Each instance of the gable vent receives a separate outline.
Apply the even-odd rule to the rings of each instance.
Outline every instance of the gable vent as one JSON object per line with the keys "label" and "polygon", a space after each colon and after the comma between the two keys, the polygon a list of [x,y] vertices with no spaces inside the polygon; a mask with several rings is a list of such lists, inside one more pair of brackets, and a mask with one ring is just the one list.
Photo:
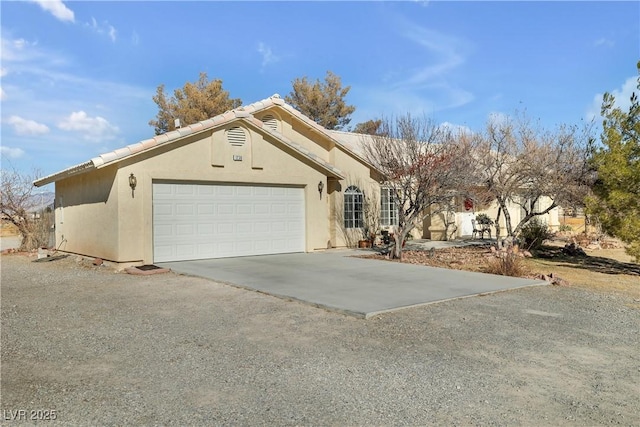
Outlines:
{"label": "gable vent", "polygon": [[270,115],[266,115],[262,118],[262,122],[269,128],[273,131],[277,131],[277,122],[276,118],[272,115],[268,114]]}
{"label": "gable vent", "polygon": [[229,129],[227,133],[227,137],[228,141],[231,145],[240,146],[244,145],[246,141],[246,135],[243,129],[239,127],[234,127]]}

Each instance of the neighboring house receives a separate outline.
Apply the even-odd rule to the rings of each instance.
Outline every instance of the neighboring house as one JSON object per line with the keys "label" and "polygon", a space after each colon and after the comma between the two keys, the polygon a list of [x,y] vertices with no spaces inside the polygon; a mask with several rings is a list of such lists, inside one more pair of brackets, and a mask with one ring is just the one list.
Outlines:
{"label": "neighboring house", "polygon": [[[360,183],[373,191],[379,191],[377,171],[357,153],[344,145],[331,133],[284,102],[277,94],[269,98],[96,157],[86,162],[35,181],[36,187],[55,182],[56,247],[64,251],[111,261],[122,266],[168,261],[310,251],[346,245],[340,227],[359,227],[363,208],[357,203],[363,191],[348,181]],[[344,218],[336,219],[335,209],[343,209]]]}

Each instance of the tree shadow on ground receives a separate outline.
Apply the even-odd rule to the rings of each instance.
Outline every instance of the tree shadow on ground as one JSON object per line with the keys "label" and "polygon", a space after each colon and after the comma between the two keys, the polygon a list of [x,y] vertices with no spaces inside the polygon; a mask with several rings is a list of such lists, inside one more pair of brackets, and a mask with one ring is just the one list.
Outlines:
{"label": "tree shadow on ground", "polygon": [[616,274],[635,275],[640,276],[640,264],[629,263],[618,261],[608,258],[586,255],[568,255],[562,252],[562,248],[550,247],[544,247],[534,252],[536,258],[552,260],[559,266],[563,266],[573,268],[579,268],[606,274]]}

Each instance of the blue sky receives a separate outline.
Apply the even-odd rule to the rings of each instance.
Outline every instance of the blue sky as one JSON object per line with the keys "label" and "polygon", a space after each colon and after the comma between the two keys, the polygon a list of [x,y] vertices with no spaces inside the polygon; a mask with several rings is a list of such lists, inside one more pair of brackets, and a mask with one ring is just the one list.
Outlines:
{"label": "blue sky", "polygon": [[323,79],[327,70],[334,71],[351,90],[346,101],[356,106],[351,125],[373,118],[407,113],[424,114],[440,122],[480,131],[491,114],[511,114],[520,109],[550,128],[560,123],[575,124],[597,116],[603,92],[613,92],[623,105],[635,87],[637,62],[640,57],[640,2],[415,2],[280,2],[60,1],[1,1],[1,142],[2,164],[27,172],[37,168],[43,176],[88,160],[99,154],[154,136],[148,122],[158,112],[152,98],[158,85],[164,83],[169,93],[206,71],[210,78],[219,78],[232,96],[248,104],[276,94],[289,94],[293,78]]}

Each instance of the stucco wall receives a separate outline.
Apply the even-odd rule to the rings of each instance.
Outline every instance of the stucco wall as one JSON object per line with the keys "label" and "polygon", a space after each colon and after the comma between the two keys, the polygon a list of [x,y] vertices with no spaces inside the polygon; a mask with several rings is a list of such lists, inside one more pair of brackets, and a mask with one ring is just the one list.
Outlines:
{"label": "stucco wall", "polygon": [[378,182],[372,177],[370,168],[357,159],[346,153],[338,147],[334,147],[330,152],[330,161],[339,169],[346,172],[345,180],[339,183],[335,183],[330,194],[331,198],[330,211],[329,213],[333,221],[332,228],[332,245],[338,247],[343,247],[349,245],[345,233],[349,233],[362,234],[357,230],[346,230],[343,225],[340,213],[343,209],[344,191],[351,185],[355,185],[359,187],[365,195],[373,195],[379,203],[380,199],[380,187]]}
{"label": "stucco wall", "polygon": [[[449,219],[457,226],[453,237],[467,237],[471,235],[471,219],[481,213],[486,213],[493,221],[497,216],[499,205],[494,201],[488,206],[469,210],[465,210],[462,203],[458,204],[456,213]],[[423,237],[432,240],[445,240],[444,232],[445,228],[444,213],[438,213],[425,218],[423,226],[424,230]],[[554,208],[549,213],[539,216],[539,219],[547,224],[551,230],[557,230],[559,226],[558,208]],[[508,201],[508,208],[511,220],[512,227],[515,228],[522,218],[521,206]],[[506,221],[504,215],[501,215],[499,224],[501,237],[506,235]],[[543,209],[551,204],[551,199],[547,197],[542,197],[540,201],[540,205]],[[491,226],[492,237],[495,237],[496,228]],[[451,235],[452,228],[448,230]]]}
{"label": "stucco wall", "polygon": [[102,258],[108,260],[118,260],[119,238],[118,224],[115,219],[118,215],[118,201],[117,168],[113,166],[89,173],[72,177],[56,182],[55,221],[56,246],[65,251]]}

